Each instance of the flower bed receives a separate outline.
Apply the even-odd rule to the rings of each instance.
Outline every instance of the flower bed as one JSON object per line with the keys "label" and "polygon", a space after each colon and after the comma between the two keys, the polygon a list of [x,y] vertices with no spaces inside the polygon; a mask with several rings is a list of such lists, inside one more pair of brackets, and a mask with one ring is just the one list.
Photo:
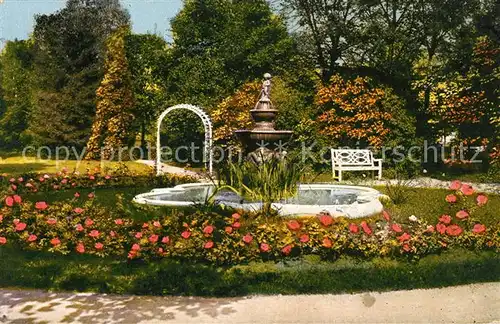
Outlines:
{"label": "flower bed", "polygon": [[19,195],[39,192],[56,191],[61,191],[71,189],[76,189],[91,188],[95,189],[99,188],[144,187],[171,187],[176,185],[185,183],[196,182],[197,179],[187,176],[182,176],[169,174],[157,176],[152,173],[147,175],[143,174],[134,174],[124,170],[115,170],[114,172],[106,173],[102,172],[99,168],[92,170],[88,170],[87,174],[81,174],[77,172],[68,172],[66,168],[55,174],[42,174],[30,173],[14,177],[7,174],[0,174],[0,188],[5,188],[5,194],[11,193],[15,193]]}
{"label": "flower bed", "polygon": [[227,214],[197,212],[189,214],[174,212],[141,224],[126,216],[126,211],[119,208],[109,210],[95,203],[92,193],[87,196],[76,194],[72,200],[49,205],[42,201],[33,203],[23,201],[22,195],[12,191],[3,200],[3,205],[0,209],[0,245],[9,245],[28,250],[46,251],[65,254],[71,253],[149,260],[164,258],[205,261],[217,264],[235,264],[258,260],[273,260],[296,257],[307,254],[316,254],[325,259],[334,259],[346,255],[368,257],[419,258],[425,255],[438,253],[450,247],[459,247],[477,250],[500,250],[499,225],[486,227],[474,218],[474,211],[487,203],[488,197],[483,194],[476,194],[470,186],[455,181],[450,188],[452,192],[444,198],[451,205],[447,214],[436,215],[436,223],[428,224],[411,215],[406,223],[395,223],[387,211],[380,216],[354,223],[342,218],[334,218],[327,214],[321,214],[316,217],[287,220],[279,218],[267,218],[261,215],[233,213]]}

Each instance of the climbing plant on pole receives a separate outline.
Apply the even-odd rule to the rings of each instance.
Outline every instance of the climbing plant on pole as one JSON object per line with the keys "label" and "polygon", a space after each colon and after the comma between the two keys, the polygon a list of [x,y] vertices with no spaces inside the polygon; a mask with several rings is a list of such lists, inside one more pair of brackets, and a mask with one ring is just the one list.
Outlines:
{"label": "climbing plant on pole", "polygon": [[99,87],[96,92],[97,101],[96,110],[96,115],[92,127],[92,132],[87,145],[87,159],[95,159],[99,157],[106,159],[112,159],[114,153],[122,147],[127,145],[132,136],[130,132],[132,128],[134,100],[132,87],[131,76],[128,67],[125,50],[125,36],[129,34],[130,30],[127,25],[116,30],[109,38],[106,45],[105,73]]}

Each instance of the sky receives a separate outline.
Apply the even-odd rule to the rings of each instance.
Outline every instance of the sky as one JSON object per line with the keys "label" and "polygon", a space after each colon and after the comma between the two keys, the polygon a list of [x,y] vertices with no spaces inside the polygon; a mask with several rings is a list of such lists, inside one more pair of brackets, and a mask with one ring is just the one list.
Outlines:
{"label": "sky", "polygon": [[[34,19],[34,14],[46,14],[54,12],[64,7],[66,0],[0,0],[0,36],[1,46],[6,40],[21,39],[26,39],[33,29]],[[122,4],[130,13],[133,26],[131,27],[135,33],[155,32],[166,39],[170,39],[169,24],[169,20],[175,16],[181,8],[182,0],[121,0]]]}

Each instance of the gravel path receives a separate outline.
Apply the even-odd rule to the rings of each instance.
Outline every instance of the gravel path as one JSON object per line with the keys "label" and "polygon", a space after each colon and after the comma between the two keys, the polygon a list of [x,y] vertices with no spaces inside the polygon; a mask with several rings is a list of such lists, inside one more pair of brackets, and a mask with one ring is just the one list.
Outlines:
{"label": "gravel path", "polygon": [[[171,174],[191,176],[195,178],[201,178],[200,174],[197,173],[193,171],[182,169],[184,168],[177,167],[162,163],[161,169],[163,173],[167,173]],[[145,164],[154,168],[155,166],[155,161],[151,160],[137,160],[137,162]]]}
{"label": "gravel path", "polygon": [[334,295],[254,296],[239,298],[157,297],[135,296],[117,296],[92,294],[50,293],[39,291],[15,290],[0,290],[0,322],[15,323],[183,323],[354,323],[500,323],[500,283],[485,283],[435,289]]}
{"label": "gravel path", "polygon": [[[418,178],[406,183],[410,186],[420,188],[449,188],[451,181],[444,181],[436,179],[425,177],[421,177],[423,178]],[[471,185],[476,191],[480,192],[489,193],[500,194],[500,184],[496,183],[476,183],[464,182]],[[372,186],[383,186],[388,183],[395,184],[399,181],[396,180],[368,180],[360,182],[345,182],[345,183],[361,185]]]}

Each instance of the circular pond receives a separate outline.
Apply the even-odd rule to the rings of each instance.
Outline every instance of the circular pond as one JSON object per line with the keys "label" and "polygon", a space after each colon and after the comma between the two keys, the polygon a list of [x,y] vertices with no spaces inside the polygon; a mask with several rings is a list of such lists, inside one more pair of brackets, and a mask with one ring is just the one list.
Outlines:
{"label": "circular pond", "polygon": [[[273,204],[273,208],[281,215],[300,216],[315,215],[323,211],[327,211],[333,215],[344,216],[351,218],[364,217],[382,212],[383,207],[379,200],[381,194],[376,190],[368,187],[324,184],[301,184],[298,189],[297,195],[283,200]],[[171,188],[154,189],[150,192],[137,195],[134,199],[135,203],[160,206],[191,206],[204,203],[216,187],[210,183],[191,183],[176,186]],[[260,209],[262,203],[253,201],[247,201],[232,191],[219,191],[214,198],[216,202],[233,208],[254,211]]]}

